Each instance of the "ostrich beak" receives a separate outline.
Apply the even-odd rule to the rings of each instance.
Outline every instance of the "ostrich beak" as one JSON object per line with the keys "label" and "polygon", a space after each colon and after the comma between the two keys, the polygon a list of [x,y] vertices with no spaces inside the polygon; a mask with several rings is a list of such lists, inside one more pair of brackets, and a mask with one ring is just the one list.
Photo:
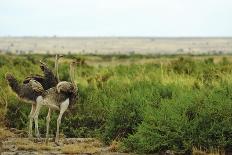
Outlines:
{"label": "ostrich beak", "polygon": [[41,65],[46,65],[44,62],[43,63],[41,59],[40,61],[39,61]]}

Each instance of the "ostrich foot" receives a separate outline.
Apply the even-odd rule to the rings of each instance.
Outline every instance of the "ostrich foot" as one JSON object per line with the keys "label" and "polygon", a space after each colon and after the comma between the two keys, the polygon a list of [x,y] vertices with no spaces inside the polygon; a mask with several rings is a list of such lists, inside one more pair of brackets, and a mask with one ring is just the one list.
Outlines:
{"label": "ostrich foot", "polygon": [[35,137],[39,140],[43,139],[40,137],[42,136],[40,136]]}
{"label": "ostrich foot", "polygon": [[57,140],[55,140],[55,144],[58,146],[62,146],[64,145]]}
{"label": "ostrich foot", "polygon": [[28,137],[29,140],[33,140],[33,135],[31,134],[29,134]]}
{"label": "ostrich foot", "polygon": [[60,143],[59,142],[55,142],[56,145],[59,146],[60,146]]}
{"label": "ostrich foot", "polygon": [[62,146],[60,145],[62,144],[57,141],[55,141],[55,144],[58,146]]}
{"label": "ostrich foot", "polygon": [[59,147],[61,147],[65,145],[63,143],[55,142],[55,145]]}
{"label": "ostrich foot", "polygon": [[41,142],[42,140],[41,136],[39,135],[41,134],[37,134],[36,137],[35,141],[37,142]]}
{"label": "ostrich foot", "polygon": [[37,133],[36,136],[37,139],[41,139],[40,133]]}

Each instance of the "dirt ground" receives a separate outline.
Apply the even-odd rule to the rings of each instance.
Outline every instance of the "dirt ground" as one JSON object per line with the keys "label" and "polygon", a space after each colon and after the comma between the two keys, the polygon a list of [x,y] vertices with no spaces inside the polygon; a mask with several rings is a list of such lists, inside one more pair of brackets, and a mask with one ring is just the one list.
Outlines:
{"label": "dirt ground", "polygon": [[35,138],[31,140],[27,138],[25,138],[25,134],[18,131],[12,132],[5,129],[0,129],[0,154],[3,155],[52,155],[75,154],[89,154],[87,155],[96,154],[106,155],[125,154],[123,153],[117,153],[112,151],[116,151],[115,150],[114,146],[106,146],[98,140],[93,138],[62,138],[60,141],[61,146],[57,146],[54,142],[54,139],[49,139],[49,142],[46,146],[45,141],[45,139],[39,139]]}

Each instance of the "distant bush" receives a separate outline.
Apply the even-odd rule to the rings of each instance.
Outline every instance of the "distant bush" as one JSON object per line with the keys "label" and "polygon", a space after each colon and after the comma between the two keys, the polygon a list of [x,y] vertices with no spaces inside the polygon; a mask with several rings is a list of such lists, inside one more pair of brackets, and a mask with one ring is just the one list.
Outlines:
{"label": "distant bush", "polygon": [[0,67],[1,67],[8,64],[9,63],[7,59],[5,58],[7,57],[1,56],[0,61]]}
{"label": "distant bush", "polygon": [[205,64],[214,64],[214,59],[213,58],[209,58],[204,60]]}
{"label": "distant bush", "polygon": [[181,57],[177,60],[172,62],[170,67],[172,67],[174,71],[180,74],[189,74],[189,75],[194,73],[196,70],[196,65],[194,61],[188,58]]}
{"label": "distant bush", "polygon": [[18,66],[16,65],[20,66],[18,65],[22,66],[26,66],[30,67],[31,63],[30,65],[30,62],[29,62],[24,59],[16,58],[14,59],[13,60],[13,66]]}
{"label": "distant bush", "polygon": [[32,64],[36,64],[36,61],[34,57],[30,55],[26,55],[27,60],[31,62]]}

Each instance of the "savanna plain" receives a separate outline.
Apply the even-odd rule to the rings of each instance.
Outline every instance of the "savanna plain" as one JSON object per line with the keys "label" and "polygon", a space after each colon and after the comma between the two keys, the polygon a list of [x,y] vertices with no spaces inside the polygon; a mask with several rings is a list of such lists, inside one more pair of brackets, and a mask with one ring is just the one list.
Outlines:
{"label": "savanna plain", "polygon": [[[44,61],[52,70],[54,67],[54,55],[46,54],[33,54],[17,55],[10,53],[0,55],[0,147],[5,154],[10,148],[4,147],[10,138],[15,150],[30,152],[36,152],[41,154],[56,151],[61,154],[72,154],[85,153],[89,154],[100,153],[106,148],[108,152],[112,151],[128,153],[135,153],[152,154],[156,153],[183,154],[225,154],[232,151],[232,55],[171,55],[165,56],[132,54],[122,55],[68,54],[61,58],[59,65],[59,71],[60,79],[70,81],[69,72],[69,64],[73,59],[82,62],[76,67],[75,76],[75,81],[79,89],[78,95],[78,99],[64,115],[61,126],[61,136],[65,144],[58,148],[53,145],[52,141],[47,145],[43,142],[38,142],[27,139],[28,117],[31,105],[21,100],[12,92],[5,79],[5,73],[11,72],[21,83],[26,76],[33,74],[42,74],[39,65],[39,60]],[[43,108],[39,117],[39,128],[43,138],[45,136],[47,108]],[[56,128],[56,119],[59,114],[53,113],[51,123],[51,138],[55,134]],[[69,141],[76,139],[81,142],[74,143]]]}

